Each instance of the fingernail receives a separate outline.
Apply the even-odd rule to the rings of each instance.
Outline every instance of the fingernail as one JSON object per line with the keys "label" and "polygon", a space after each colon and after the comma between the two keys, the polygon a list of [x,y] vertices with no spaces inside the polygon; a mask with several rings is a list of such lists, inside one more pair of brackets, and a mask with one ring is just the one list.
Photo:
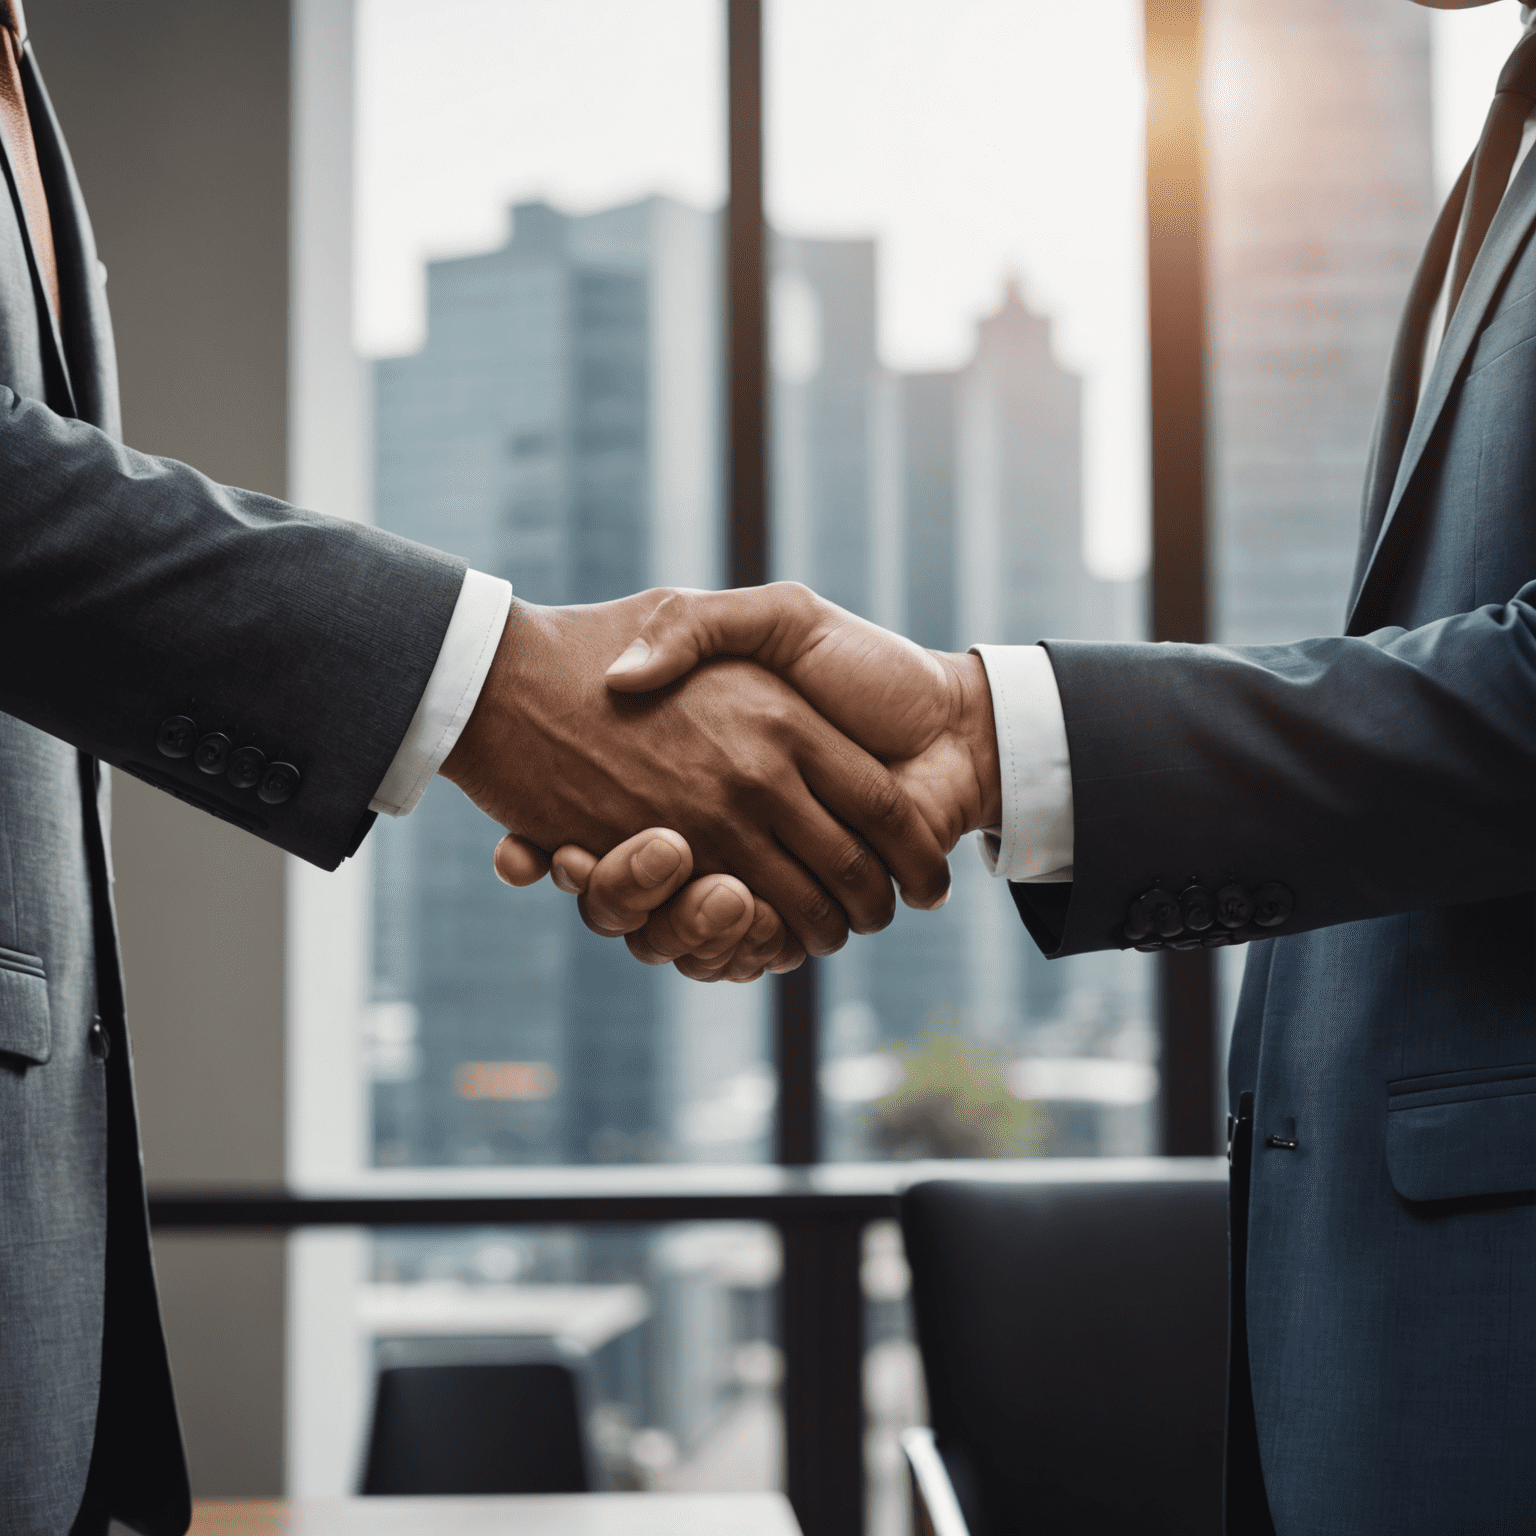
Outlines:
{"label": "fingernail", "polygon": [[551,877],[554,884],[561,890],[569,894],[581,894],[581,888],[574,882],[561,865],[557,864],[552,867]]}
{"label": "fingernail", "polygon": [[637,638],[606,671],[608,676],[624,674],[639,669],[651,656],[651,648],[647,642]]}
{"label": "fingernail", "polygon": [[739,892],[727,886],[719,886],[706,897],[701,906],[701,914],[712,927],[727,928],[738,921],[746,908]]}
{"label": "fingernail", "polygon": [[647,887],[659,885],[673,874],[681,863],[682,855],[674,844],[663,838],[653,838],[632,856],[632,869],[638,879]]}

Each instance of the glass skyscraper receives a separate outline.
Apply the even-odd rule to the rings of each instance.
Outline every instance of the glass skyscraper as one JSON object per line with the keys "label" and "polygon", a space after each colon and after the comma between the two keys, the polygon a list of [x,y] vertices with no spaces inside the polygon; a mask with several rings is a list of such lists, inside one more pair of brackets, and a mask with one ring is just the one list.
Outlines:
{"label": "glass skyscraper", "polygon": [[[376,365],[376,509],[381,526],[460,553],[476,567],[510,579],[520,599],[549,605],[601,601],[658,584],[718,585],[718,242],[716,218],[660,197],[580,218],[534,202],[513,209],[513,238],[497,252],[431,264],[428,273],[428,342],[420,352]],[[688,1157],[689,1106],[761,1079],[756,995],[711,988],[707,1020],[680,977],[636,965],[623,947],[587,933],[571,901],[547,885],[512,895],[496,884],[489,857],[500,831],[461,796],[438,785],[410,818],[380,827],[375,847],[374,1018],[389,1038],[376,1050],[375,1151],[380,1161],[414,1163],[628,1162]],[[712,1156],[747,1156],[761,1141],[767,1117],[761,1109],[710,1144]]]}

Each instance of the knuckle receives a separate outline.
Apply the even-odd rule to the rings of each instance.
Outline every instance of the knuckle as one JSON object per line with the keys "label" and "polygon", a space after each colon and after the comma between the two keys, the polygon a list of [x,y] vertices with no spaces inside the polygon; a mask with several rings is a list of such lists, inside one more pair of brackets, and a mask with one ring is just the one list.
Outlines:
{"label": "knuckle", "polygon": [[863,791],[863,800],[868,814],[882,828],[896,827],[904,823],[908,798],[890,773],[876,763],[869,768]]}
{"label": "knuckle", "polygon": [[857,839],[850,839],[839,854],[834,866],[835,877],[844,885],[861,885],[871,872],[872,861],[865,846]]}

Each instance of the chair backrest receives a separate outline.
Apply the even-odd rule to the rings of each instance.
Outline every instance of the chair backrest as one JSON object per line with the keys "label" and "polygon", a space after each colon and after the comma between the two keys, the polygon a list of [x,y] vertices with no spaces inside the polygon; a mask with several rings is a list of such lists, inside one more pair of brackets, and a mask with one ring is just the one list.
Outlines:
{"label": "chair backrest", "polygon": [[[428,1495],[585,1493],[594,1487],[593,1467],[582,1425],[581,1362],[561,1348],[516,1351],[513,1359],[440,1359],[432,1363],[392,1363],[390,1351],[384,1351],[378,1378],[373,1421],[361,1491],[368,1495]],[[421,1350],[394,1350],[397,1359],[420,1358]]]}
{"label": "chair backrest", "polygon": [[1226,1184],[1216,1176],[1187,1181],[1059,1183],[929,1182],[912,1187],[902,1199],[902,1221],[935,1440],[973,1536],[1006,1536],[1030,1530],[1065,1536],[1169,1533],[1220,1536],[1227,1313]]}

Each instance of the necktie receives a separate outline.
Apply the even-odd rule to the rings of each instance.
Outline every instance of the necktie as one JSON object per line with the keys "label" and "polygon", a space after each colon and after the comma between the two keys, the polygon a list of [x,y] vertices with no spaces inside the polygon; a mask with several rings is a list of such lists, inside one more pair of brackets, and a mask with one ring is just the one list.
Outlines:
{"label": "necktie", "polygon": [[55,321],[60,317],[59,287],[49,211],[40,171],[20,71],[21,50],[27,36],[21,0],[0,0],[0,128],[24,213],[34,259]]}
{"label": "necktie", "polygon": [[1465,218],[1454,262],[1447,315],[1453,314],[1473,265],[1506,190],[1522,138],[1525,123],[1536,104],[1536,33],[1531,33],[1516,46],[1503,68],[1472,163]]}

